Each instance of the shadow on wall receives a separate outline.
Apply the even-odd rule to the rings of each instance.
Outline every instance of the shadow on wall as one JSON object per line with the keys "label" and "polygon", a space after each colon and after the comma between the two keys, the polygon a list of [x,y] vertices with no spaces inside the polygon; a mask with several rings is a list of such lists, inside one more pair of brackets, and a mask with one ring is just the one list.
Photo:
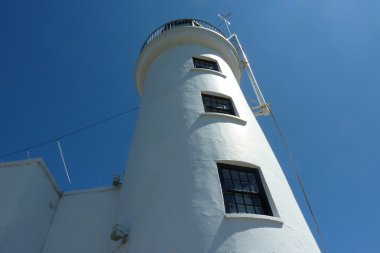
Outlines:
{"label": "shadow on wall", "polygon": [[224,218],[213,240],[208,252],[216,252],[224,244],[230,244],[230,246],[226,245],[225,250],[232,250],[235,248],[234,243],[236,243],[233,238],[238,233],[249,233],[249,230],[253,230],[262,228],[266,228],[266,229],[270,228],[275,229],[282,228],[283,224],[279,223],[271,222],[266,220],[262,220],[247,218]]}

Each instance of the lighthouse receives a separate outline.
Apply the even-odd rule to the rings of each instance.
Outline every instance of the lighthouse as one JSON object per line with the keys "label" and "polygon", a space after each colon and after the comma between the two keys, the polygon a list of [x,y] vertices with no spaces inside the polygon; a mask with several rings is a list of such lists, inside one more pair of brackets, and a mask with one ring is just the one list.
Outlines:
{"label": "lighthouse", "polygon": [[203,21],[192,19],[182,19],[166,23],[152,33],[143,45],[135,67],[135,86],[142,100],[121,189],[117,212],[117,225],[123,228],[128,237],[125,246],[119,249],[123,252],[134,253],[158,252],[163,253],[201,253],[206,252],[229,253],[292,252],[307,253],[320,252],[279,164],[239,86],[242,66],[238,53],[225,35],[215,27]]}

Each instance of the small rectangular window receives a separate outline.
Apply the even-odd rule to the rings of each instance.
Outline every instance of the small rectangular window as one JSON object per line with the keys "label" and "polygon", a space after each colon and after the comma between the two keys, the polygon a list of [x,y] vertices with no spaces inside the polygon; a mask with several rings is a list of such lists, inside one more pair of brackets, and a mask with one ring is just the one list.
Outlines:
{"label": "small rectangular window", "polygon": [[220,97],[211,95],[203,94],[202,93],[202,98],[204,106],[205,112],[212,112],[223,113],[232,115],[236,115],[233,107],[232,100],[229,98]]}
{"label": "small rectangular window", "polygon": [[208,60],[196,58],[193,58],[194,68],[200,68],[213,70],[218,71],[220,71],[218,65],[219,64],[215,61]]}
{"label": "small rectangular window", "polygon": [[261,180],[260,175],[257,169],[249,168],[239,166],[217,163],[219,174],[222,187],[225,207],[226,213],[247,213],[252,214],[273,215],[268,202]]}

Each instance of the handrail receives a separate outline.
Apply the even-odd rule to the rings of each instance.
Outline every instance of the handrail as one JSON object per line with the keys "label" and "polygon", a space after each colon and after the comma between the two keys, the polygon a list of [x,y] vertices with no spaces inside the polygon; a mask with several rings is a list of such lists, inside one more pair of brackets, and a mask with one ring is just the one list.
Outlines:
{"label": "handrail", "polygon": [[188,26],[203,27],[207,29],[211,30],[221,35],[226,38],[226,37],[219,29],[212,25],[204,21],[195,19],[179,19],[177,20],[171,21],[163,25],[158,28],[148,36],[141,49],[140,54],[147,45],[148,44],[157,37],[162,34],[162,33],[177,27]]}

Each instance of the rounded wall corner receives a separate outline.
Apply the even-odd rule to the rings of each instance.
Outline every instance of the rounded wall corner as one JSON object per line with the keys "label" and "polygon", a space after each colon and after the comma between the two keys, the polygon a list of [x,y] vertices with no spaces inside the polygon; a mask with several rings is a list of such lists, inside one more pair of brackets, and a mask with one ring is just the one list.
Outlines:
{"label": "rounded wall corner", "polygon": [[237,82],[239,85],[242,73],[240,67],[236,50],[230,42],[223,36],[211,30],[199,27],[178,27],[178,28],[167,31],[154,39],[154,40],[144,47],[139,56],[135,65],[135,70],[134,74],[135,78],[135,85],[138,93],[141,97],[144,84],[144,80],[150,65],[157,57],[167,50],[178,46],[187,45],[196,45],[208,48],[216,52],[218,56],[222,58],[229,66]]}

